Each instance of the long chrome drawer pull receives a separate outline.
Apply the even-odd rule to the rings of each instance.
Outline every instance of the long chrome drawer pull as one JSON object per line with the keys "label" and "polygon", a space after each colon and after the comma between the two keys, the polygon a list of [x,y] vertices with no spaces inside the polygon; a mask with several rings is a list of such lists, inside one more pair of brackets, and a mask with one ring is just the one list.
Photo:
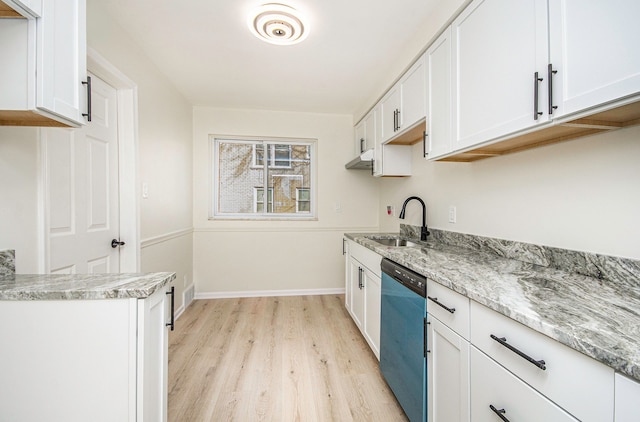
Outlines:
{"label": "long chrome drawer pull", "polygon": [[497,409],[491,404],[490,403],[490,408],[502,421],[506,422],[510,422],[504,415],[505,412],[506,414],[506,410],[504,409]]}
{"label": "long chrome drawer pull", "polygon": [[544,360],[536,360],[527,355],[508,343],[505,337],[500,338],[492,334],[491,333],[490,337],[497,342],[520,356],[529,362],[533,364],[542,370],[546,370],[546,364]]}
{"label": "long chrome drawer pull", "polygon": [[450,308],[438,301],[439,300],[435,297],[432,297],[428,296],[428,299],[432,301],[443,308],[449,312],[453,314],[455,312],[455,308]]}

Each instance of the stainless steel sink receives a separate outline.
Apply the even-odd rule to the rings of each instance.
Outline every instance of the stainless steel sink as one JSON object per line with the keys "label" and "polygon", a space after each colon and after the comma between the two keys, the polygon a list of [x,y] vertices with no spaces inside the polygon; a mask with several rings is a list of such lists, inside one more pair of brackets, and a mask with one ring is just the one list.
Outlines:
{"label": "stainless steel sink", "polygon": [[399,238],[369,238],[369,239],[381,244],[385,246],[400,247],[415,247],[420,245],[414,242],[405,239]]}

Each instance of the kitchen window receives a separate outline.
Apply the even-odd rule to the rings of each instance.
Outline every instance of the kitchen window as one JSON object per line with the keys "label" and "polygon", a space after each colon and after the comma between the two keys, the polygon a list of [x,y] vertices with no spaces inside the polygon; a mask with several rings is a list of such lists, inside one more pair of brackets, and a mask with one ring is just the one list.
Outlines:
{"label": "kitchen window", "polygon": [[211,136],[210,140],[211,144],[212,194],[210,219],[315,219],[316,212],[315,197],[315,140],[267,139],[240,139],[227,137],[223,138]]}
{"label": "kitchen window", "polygon": [[257,144],[253,148],[253,167],[260,167],[264,166],[264,155],[265,147],[267,150],[267,162],[270,168],[291,168],[291,156],[292,150],[291,145],[283,144],[270,144],[266,146]]}

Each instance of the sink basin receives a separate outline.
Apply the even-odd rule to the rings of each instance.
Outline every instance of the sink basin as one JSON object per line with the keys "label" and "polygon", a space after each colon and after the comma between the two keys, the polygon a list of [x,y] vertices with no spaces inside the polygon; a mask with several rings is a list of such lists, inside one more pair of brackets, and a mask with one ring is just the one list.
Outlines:
{"label": "sink basin", "polygon": [[381,244],[385,246],[400,247],[411,247],[420,246],[420,245],[411,241],[405,239],[397,238],[369,238],[369,239]]}

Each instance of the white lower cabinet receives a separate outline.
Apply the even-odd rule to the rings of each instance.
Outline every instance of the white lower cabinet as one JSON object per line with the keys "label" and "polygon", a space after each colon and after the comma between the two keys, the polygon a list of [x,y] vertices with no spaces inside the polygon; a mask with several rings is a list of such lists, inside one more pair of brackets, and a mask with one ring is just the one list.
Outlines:
{"label": "white lower cabinet", "polygon": [[638,422],[640,419],[640,383],[624,376],[620,374],[615,374],[615,422]]}
{"label": "white lower cabinet", "polygon": [[166,421],[167,399],[167,379],[168,297],[164,288],[144,299],[0,301],[0,318],[8,323],[0,325],[0,374],[0,420],[28,422],[45,421],[86,422],[137,421]]}
{"label": "white lower cabinet", "polygon": [[501,420],[515,422],[568,422],[577,420],[477,349],[471,345],[470,355],[471,377],[471,411],[473,422],[495,422]]}
{"label": "white lower cabinet", "polygon": [[525,382],[556,403],[568,412],[584,422],[600,422],[612,420],[614,401],[614,373],[613,369],[585,355],[562,344],[476,302],[471,302],[471,343]]}
{"label": "white lower cabinet", "polygon": [[470,421],[469,396],[469,342],[454,332],[433,316],[427,315],[427,340],[428,344],[427,365],[427,408],[429,422],[466,422]]}
{"label": "white lower cabinet", "polygon": [[380,336],[381,295],[381,277],[377,275],[368,269],[364,267],[364,285],[365,307],[365,325],[364,336],[377,358],[379,358]]}
{"label": "white lower cabinet", "polygon": [[381,278],[380,264],[382,257],[374,252],[350,240],[345,239],[346,245],[345,251],[346,255],[345,287],[346,293],[345,305],[349,313],[377,358],[379,359],[380,339]]}

